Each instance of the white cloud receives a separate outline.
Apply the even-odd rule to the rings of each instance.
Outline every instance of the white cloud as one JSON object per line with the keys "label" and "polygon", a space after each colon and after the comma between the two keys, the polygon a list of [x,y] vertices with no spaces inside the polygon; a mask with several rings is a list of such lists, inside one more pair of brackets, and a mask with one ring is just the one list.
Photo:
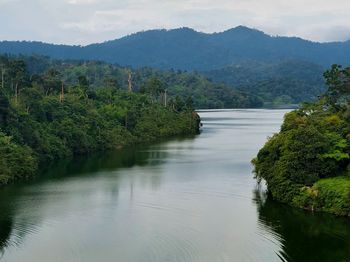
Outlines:
{"label": "white cloud", "polygon": [[91,4],[97,3],[100,1],[96,0],[66,0],[67,3],[73,5]]}
{"label": "white cloud", "polygon": [[33,0],[29,1],[21,0],[0,0],[1,11],[0,23],[8,25],[0,31],[0,39],[15,39],[40,40],[50,42],[82,44],[104,41],[142,30],[158,28],[173,28],[184,26],[207,32],[222,31],[238,25],[244,25],[263,30],[270,34],[277,35],[299,36],[305,38],[318,41],[344,40],[350,38],[350,17],[347,12],[350,8],[350,1],[340,0],[292,0],[201,0],[54,0]]}

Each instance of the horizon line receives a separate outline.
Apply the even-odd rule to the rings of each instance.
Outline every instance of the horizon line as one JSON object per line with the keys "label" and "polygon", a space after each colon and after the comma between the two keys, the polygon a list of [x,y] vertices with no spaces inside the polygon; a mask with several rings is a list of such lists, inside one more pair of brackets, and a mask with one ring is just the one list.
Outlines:
{"label": "horizon line", "polygon": [[20,42],[35,43],[39,43],[53,45],[57,45],[75,47],[86,47],[92,45],[101,44],[109,42],[123,39],[137,34],[149,32],[154,31],[164,31],[168,32],[178,30],[184,29],[188,29],[201,34],[210,35],[221,34],[236,29],[243,28],[262,33],[267,36],[273,38],[295,38],[313,43],[323,44],[340,43],[345,43],[350,41],[350,39],[344,40],[317,41],[310,39],[303,38],[299,36],[281,35],[276,35],[270,34],[260,29],[243,25],[239,25],[235,27],[230,27],[230,28],[219,31],[207,32],[201,31],[188,26],[177,27],[173,28],[163,28],[145,29],[127,34],[116,38],[102,41],[98,42],[93,42],[85,44],[74,44],[53,42],[38,40],[27,40],[23,39],[19,40],[8,40],[6,39],[0,40],[0,43],[7,42]]}

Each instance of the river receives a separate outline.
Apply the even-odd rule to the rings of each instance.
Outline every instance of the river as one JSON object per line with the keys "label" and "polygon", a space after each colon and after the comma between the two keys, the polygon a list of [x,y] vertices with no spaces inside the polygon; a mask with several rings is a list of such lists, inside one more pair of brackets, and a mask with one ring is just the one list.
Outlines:
{"label": "river", "polygon": [[263,186],[257,186],[252,174],[251,160],[268,137],[279,130],[285,110],[219,110],[215,111],[200,111],[204,126],[201,134],[195,137],[175,139],[150,146],[144,146],[61,162],[50,168],[35,180],[0,189],[0,261],[13,262],[63,262],[156,261],[162,262],[185,261],[215,262],[220,261],[350,261],[350,220],[325,214],[314,214],[279,204],[266,197]]}

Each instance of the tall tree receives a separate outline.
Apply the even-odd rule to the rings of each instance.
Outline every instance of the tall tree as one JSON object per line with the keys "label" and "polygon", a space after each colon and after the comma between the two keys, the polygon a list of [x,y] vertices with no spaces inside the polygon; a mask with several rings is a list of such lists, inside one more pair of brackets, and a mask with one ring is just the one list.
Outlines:
{"label": "tall tree", "polygon": [[349,100],[350,92],[350,68],[347,68],[343,69],[342,66],[334,64],[331,68],[332,69],[327,70],[324,74],[325,79],[328,86],[328,90],[326,94],[326,98],[328,103],[333,106],[337,106],[337,104],[345,101]]}

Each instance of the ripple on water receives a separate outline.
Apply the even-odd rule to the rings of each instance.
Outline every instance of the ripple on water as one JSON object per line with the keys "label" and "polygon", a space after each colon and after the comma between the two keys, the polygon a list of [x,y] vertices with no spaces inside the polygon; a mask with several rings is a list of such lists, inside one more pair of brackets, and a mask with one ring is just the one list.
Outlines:
{"label": "ripple on water", "polygon": [[[0,212],[0,218],[12,220],[12,230],[0,255],[5,262],[36,261],[40,261],[38,250],[56,255],[49,262],[68,261],[92,261],[161,262],[172,261],[176,262],[259,261],[291,261],[286,252],[291,240],[295,241],[292,246],[302,250],[294,236],[285,236],[286,231],[279,228],[281,219],[287,219],[277,205],[272,211],[270,206],[265,206],[265,215],[262,211],[261,205],[252,193],[255,183],[252,177],[250,161],[267,137],[278,131],[283,115],[287,111],[252,110],[227,110],[221,111],[200,113],[204,122],[203,133],[194,139],[165,142],[154,146],[131,149],[132,153],[122,158],[117,154],[110,157],[106,156],[107,161],[102,157],[59,169],[56,173],[62,172],[62,176],[49,177],[34,183],[11,189],[13,193],[4,196],[2,201],[9,211],[5,214]],[[330,232],[322,236],[327,240],[334,240],[330,235],[335,234],[338,240],[345,239],[348,227],[344,225],[341,230],[335,231],[333,225],[329,227]],[[21,261],[16,260],[13,249],[6,253],[7,245],[14,245],[19,252]],[[294,218],[284,224],[286,228],[292,227]],[[53,241],[42,243],[52,235]],[[303,217],[300,223],[304,223],[308,219]],[[41,250],[43,243],[46,250]]]}

